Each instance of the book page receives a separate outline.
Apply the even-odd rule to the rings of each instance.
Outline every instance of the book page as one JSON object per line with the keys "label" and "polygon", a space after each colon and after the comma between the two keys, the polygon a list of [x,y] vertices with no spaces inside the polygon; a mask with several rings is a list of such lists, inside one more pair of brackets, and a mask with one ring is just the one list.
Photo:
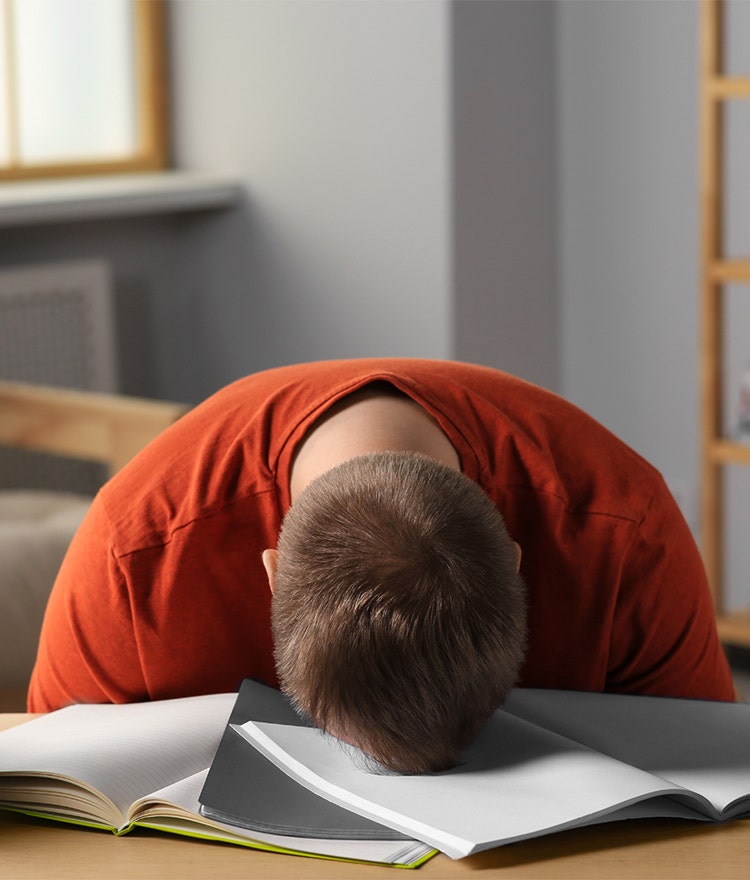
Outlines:
{"label": "book page", "polygon": [[[704,796],[719,813],[737,802],[750,798],[750,705],[743,704],[655,697],[527,689],[513,691],[503,707],[505,711],[547,728]],[[750,802],[746,802],[728,815],[750,810]]]}
{"label": "book page", "polygon": [[433,852],[432,848],[414,840],[334,840],[321,838],[293,837],[256,831],[244,832],[237,827],[198,816],[200,806],[198,798],[208,773],[206,769],[161,790],[137,803],[137,824],[156,828],[251,845],[276,851],[310,854],[341,859],[411,865],[422,862]]}
{"label": "book page", "polygon": [[[25,785],[32,784],[28,774],[58,774],[78,780],[106,795],[118,813],[111,823],[115,828],[123,823],[131,803],[140,797],[209,766],[236,698],[236,694],[219,694],[180,699],[119,705],[74,705],[38,718],[0,734],[0,802],[10,803],[3,790],[12,786],[14,777],[26,775]],[[36,786],[44,786],[44,780],[37,779]]]}
{"label": "book page", "polygon": [[374,772],[370,761],[359,751],[311,728],[248,721],[236,729],[255,747],[304,786],[341,805],[430,844],[455,859],[494,846],[581,824],[652,796],[670,793],[678,789],[649,775],[505,713],[496,713],[467,752],[460,767],[440,773],[415,776]]}

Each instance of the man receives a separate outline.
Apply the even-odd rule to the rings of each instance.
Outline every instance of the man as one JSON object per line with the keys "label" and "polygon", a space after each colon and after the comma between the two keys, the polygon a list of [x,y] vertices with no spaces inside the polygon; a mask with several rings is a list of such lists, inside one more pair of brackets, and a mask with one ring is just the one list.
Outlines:
{"label": "man", "polygon": [[[449,681],[477,681],[472,702],[499,673],[488,658],[499,651],[506,680],[489,694],[495,706],[513,681],[527,686],[732,700],[732,679],[718,640],[705,575],[692,536],[657,471],[592,419],[549,392],[494,370],[464,364],[410,359],[372,359],[291,366],[256,374],[219,391],[159,437],[101,491],[68,552],[48,605],[28,701],[31,711],[44,711],[77,701],[121,702],[234,690],[245,676],[278,686],[271,625],[272,587],[278,667],[295,702],[321,725],[402,770],[417,764],[420,713],[430,695],[444,703],[440,722],[469,711],[465,704],[451,712],[461,687],[443,693]],[[456,475],[455,491],[488,500],[498,515],[470,556],[481,569],[484,553],[502,573],[485,579],[462,605],[434,603],[428,615],[429,586],[444,578],[443,596],[460,580],[455,557],[415,592],[414,573],[398,575],[372,599],[357,606],[356,593],[384,580],[381,574],[350,575],[349,611],[338,614],[326,585],[327,611],[315,617],[291,597],[315,582],[305,565],[305,543],[326,533],[314,524],[323,499],[360,460],[367,474],[347,475],[375,499],[382,495],[378,472],[391,467],[390,490],[408,477],[413,488]],[[435,750],[431,767],[447,763],[489,710],[484,703],[449,734],[454,746]],[[370,625],[387,591],[399,598],[421,595],[408,612],[391,606],[389,642]],[[320,558],[332,561],[367,528],[368,506],[360,511]],[[290,542],[285,562],[284,532],[310,498],[307,538]],[[319,622],[336,618],[344,628],[318,632],[331,650],[323,656],[313,650]],[[459,644],[455,636],[476,601],[486,604]],[[351,673],[347,691],[312,687],[322,675],[331,686],[344,671]],[[454,548],[476,527],[467,520],[455,528]],[[380,639],[383,654],[403,653],[393,664],[373,662]],[[367,700],[382,704],[379,715],[358,714]],[[428,568],[445,552],[433,547],[422,562]],[[500,613],[491,621],[486,596],[495,596]],[[411,651],[402,652],[399,632],[412,633]],[[519,557],[526,598],[513,578]],[[395,517],[393,504],[376,515],[381,523]],[[353,554],[369,570],[375,554]],[[410,744],[399,737],[399,726],[410,728]],[[444,512],[443,532],[451,530],[452,514]],[[410,517],[402,508],[400,533]]]}

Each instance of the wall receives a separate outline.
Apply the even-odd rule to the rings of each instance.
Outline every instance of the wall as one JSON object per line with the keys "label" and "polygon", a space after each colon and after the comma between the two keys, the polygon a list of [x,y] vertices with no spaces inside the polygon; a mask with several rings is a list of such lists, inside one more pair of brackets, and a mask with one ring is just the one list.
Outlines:
{"label": "wall", "polygon": [[[662,470],[692,526],[697,529],[699,512],[698,286],[699,282],[698,119],[698,6],[692,2],[565,2],[558,7],[559,228],[562,390],[564,394],[601,420]],[[747,575],[750,559],[747,543],[748,503],[748,468],[730,472],[729,560],[728,589],[730,605],[747,604]],[[734,396],[740,356],[735,353],[727,365],[728,404]],[[745,317],[743,345],[738,340],[739,325],[729,329],[734,351],[747,348],[749,325]],[[733,216],[742,194],[730,185]],[[750,238],[750,223],[745,223],[745,247]],[[742,237],[734,227],[733,242]]]}
{"label": "wall", "polygon": [[557,381],[554,224],[553,6],[546,4],[415,2],[179,2],[172,9],[176,159],[181,167],[235,172],[247,185],[246,211],[198,231],[191,252],[203,262],[187,280],[203,310],[203,390],[242,373],[274,364],[310,359],[384,354],[456,358],[499,366],[553,388]]}
{"label": "wall", "polygon": [[176,161],[180,167],[236,173],[246,184],[249,201],[243,213],[196,232],[194,246],[201,253],[202,269],[190,282],[203,306],[205,389],[240,374],[272,365],[317,358],[374,355],[448,356],[451,348],[450,306],[451,264],[449,198],[448,8],[445,3],[215,2],[181,2],[173,5],[172,16]]}
{"label": "wall", "polygon": [[598,417],[664,471],[674,486],[695,489],[698,414],[697,373],[698,206],[697,202],[696,9],[693,3],[571,3],[562,4],[559,13],[560,280],[563,386],[565,394]]}
{"label": "wall", "polygon": [[453,4],[452,104],[453,108],[453,218],[455,325],[455,356],[504,369],[557,391],[559,387],[559,344],[557,279],[556,74],[556,8],[551,3],[461,2]]}

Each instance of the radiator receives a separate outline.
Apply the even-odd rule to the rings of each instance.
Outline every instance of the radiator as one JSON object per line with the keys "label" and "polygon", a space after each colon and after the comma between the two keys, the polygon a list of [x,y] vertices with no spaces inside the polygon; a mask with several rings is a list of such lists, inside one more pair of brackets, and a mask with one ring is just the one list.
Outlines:
{"label": "radiator", "polygon": [[[108,264],[101,259],[86,260],[13,267],[0,270],[0,379],[109,392],[117,391],[118,384],[114,311],[111,277]],[[102,479],[102,469],[97,465],[17,450],[0,449],[0,486],[7,488],[50,488],[88,492],[95,491]]]}
{"label": "radiator", "polygon": [[103,391],[116,391],[117,379],[113,308],[109,269],[104,261],[91,260],[0,269],[0,378]]}

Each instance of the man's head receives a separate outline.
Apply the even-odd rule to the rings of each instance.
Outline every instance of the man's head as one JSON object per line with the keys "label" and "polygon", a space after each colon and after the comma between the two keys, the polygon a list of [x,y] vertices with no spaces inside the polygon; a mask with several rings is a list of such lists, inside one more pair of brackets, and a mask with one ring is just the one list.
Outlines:
{"label": "man's head", "polygon": [[283,688],[299,709],[321,727],[360,747],[387,767],[408,772],[425,772],[451,766],[515,683],[525,651],[525,593],[518,569],[517,551],[496,508],[480,488],[461,473],[424,456],[410,453],[378,453],[354,458],[322,474],[304,490],[288,512],[279,539],[277,565],[271,564],[273,585],[272,617],[277,671]]}

